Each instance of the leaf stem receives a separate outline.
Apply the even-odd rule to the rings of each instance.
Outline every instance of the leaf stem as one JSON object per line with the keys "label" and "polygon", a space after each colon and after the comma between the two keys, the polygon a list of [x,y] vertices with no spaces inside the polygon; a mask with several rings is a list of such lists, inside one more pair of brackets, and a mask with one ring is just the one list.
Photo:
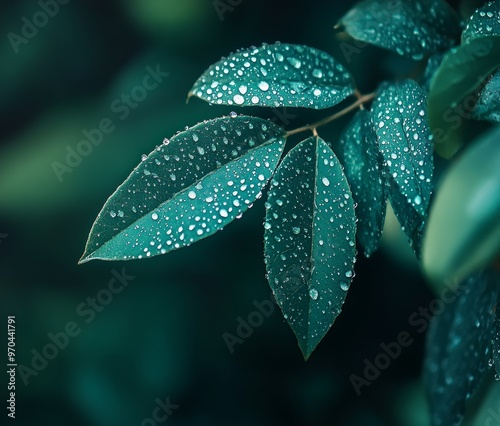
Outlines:
{"label": "leaf stem", "polygon": [[313,135],[317,135],[316,129],[325,125],[343,116],[361,106],[366,102],[370,101],[375,97],[376,93],[372,93],[365,95],[357,95],[357,99],[354,103],[342,110],[334,114],[316,122],[312,124],[306,125],[286,132],[285,136],[288,137],[295,134],[304,132],[309,131],[313,132]]}

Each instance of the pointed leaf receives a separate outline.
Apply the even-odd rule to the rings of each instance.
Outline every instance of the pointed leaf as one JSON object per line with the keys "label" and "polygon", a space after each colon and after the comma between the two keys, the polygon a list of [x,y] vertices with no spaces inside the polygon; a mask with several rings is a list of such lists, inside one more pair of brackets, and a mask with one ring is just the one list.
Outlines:
{"label": "pointed leaf", "polygon": [[458,18],[453,9],[441,0],[365,0],[356,5],[341,19],[340,24],[344,25],[347,32],[354,38],[395,52],[401,55],[421,60],[425,55],[449,48],[458,37],[460,33]]}
{"label": "pointed leaf", "polygon": [[93,225],[82,261],[94,259],[123,260],[155,256],[190,244],[215,233],[249,208],[272,175],[284,148],[284,130],[268,121],[248,116],[220,118],[201,123],[175,135],[171,140],[167,140],[140,163],[126,180],[107,201]]}
{"label": "pointed leaf", "polygon": [[352,81],[351,77],[344,67],[325,52],[307,46],[277,43],[239,51],[209,67],[196,82],[190,92],[189,96],[196,96],[212,104],[244,106],[285,107],[304,107],[318,109],[328,108],[337,104],[353,93]]}
{"label": "pointed leaf", "polygon": [[376,99],[372,107],[372,111],[380,150],[382,154],[388,174],[397,185],[399,191],[420,215],[425,217],[432,193],[433,159],[433,151],[432,136],[428,125],[426,109],[426,98],[422,89],[413,80],[406,80],[383,90]]}
{"label": "pointed leaf", "polygon": [[426,231],[423,258],[423,266],[428,276],[439,285],[443,280],[456,277],[460,279],[491,262],[500,251],[500,125],[483,135],[467,149],[447,171],[437,193],[430,212],[428,226]]}
{"label": "pointed leaf", "polygon": [[462,34],[462,43],[464,44],[469,42],[474,39],[486,36],[500,36],[500,2],[496,1],[491,1],[486,4],[474,12],[470,18],[465,29]]}
{"label": "pointed leaf", "polygon": [[300,347],[306,360],[327,332],[340,312],[351,280],[354,274],[356,220],[351,192],[341,166],[334,153],[322,139],[313,136],[293,148],[280,165],[273,179],[268,198],[265,227],[265,256],[270,286],[285,318],[296,335]]}
{"label": "pointed leaf", "polygon": [[464,125],[468,116],[470,95],[500,66],[500,37],[484,37],[471,40],[447,54],[432,81],[428,101],[429,119],[434,138],[435,149],[441,156],[449,158],[455,154],[464,143]]}
{"label": "pointed leaf", "polygon": [[491,77],[486,84],[481,90],[479,94],[477,103],[472,113],[473,117],[479,120],[483,120],[495,122],[500,122],[500,70],[497,70]]}
{"label": "pointed leaf", "polygon": [[424,365],[424,376],[431,412],[432,426],[460,425],[464,416],[467,402],[477,389],[483,377],[489,368],[489,361],[492,355],[491,344],[494,333],[495,307],[498,297],[500,282],[499,277],[496,273],[490,271],[471,275],[453,292],[443,293],[442,305],[450,303],[444,307],[444,312],[433,319],[427,338],[426,353]]}
{"label": "pointed leaf", "polygon": [[373,122],[370,111],[365,110],[359,110],[350,122],[341,138],[339,158],[344,166],[346,175],[352,191],[354,200],[357,205],[356,210],[356,215],[358,219],[357,228],[357,236],[364,250],[365,256],[369,257],[378,247],[384,225],[387,201],[387,193],[382,170],[383,166]]}

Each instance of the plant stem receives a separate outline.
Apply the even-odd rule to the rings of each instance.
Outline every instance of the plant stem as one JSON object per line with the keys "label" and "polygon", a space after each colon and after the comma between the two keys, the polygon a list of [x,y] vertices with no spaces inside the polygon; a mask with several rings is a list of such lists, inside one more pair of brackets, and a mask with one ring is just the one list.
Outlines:
{"label": "plant stem", "polygon": [[375,93],[369,93],[371,94],[357,96],[358,98],[354,103],[342,110],[330,116],[311,124],[294,129],[287,132],[285,136],[288,137],[295,134],[304,132],[309,131],[313,132],[313,135],[317,135],[316,129],[325,125],[343,116],[361,106],[366,102],[371,101],[375,97]]}

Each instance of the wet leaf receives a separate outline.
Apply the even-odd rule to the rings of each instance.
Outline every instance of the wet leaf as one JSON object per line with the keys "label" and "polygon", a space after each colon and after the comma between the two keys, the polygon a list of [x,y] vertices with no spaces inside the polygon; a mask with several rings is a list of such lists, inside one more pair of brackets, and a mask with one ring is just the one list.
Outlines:
{"label": "wet leaf", "polygon": [[312,137],[302,142],[290,151],[278,168],[273,179],[266,208],[265,237],[265,256],[270,286],[285,318],[297,337],[300,348],[306,360],[327,332],[340,312],[354,273],[356,220],[351,192],[341,166],[334,153],[321,138]]}
{"label": "wet leaf", "polygon": [[241,50],[218,62],[209,67],[196,82],[190,91],[189,96],[196,96],[212,104],[244,106],[286,107],[304,107],[318,109],[328,108],[337,104],[353,93],[352,81],[351,77],[344,67],[325,52],[307,46],[277,43],[269,45],[265,44],[260,47]]}
{"label": "wet leaf", "polygon": [[429,120],[434,137],[435,149],[442,157],[451,158],[463,145],[465,133],[463,127],[470,115],[471,108],[469,104],[475,102],[474,92],[500,65],[500,37],[483,37],[474,39],[452,50],[444,59],[432,81],[428,100]]}
{"label": "wet leaf", "polygon": [[92,228],[81,263],[92,259],[121,260],[144,258],[161,254],[189,245],[218,231],[249,208],[272,175],[284,148],[284,130],[268,121],[253,117],[233,115],[201,123],[175,135],[170,141],[166,140],[139,164],[125,181],[108,200],[99,214]]}
{"label": "wet leaf", "polygon": [[385,88],[375,100],[372,108],[373,118],[378,139],[379,148],[384,160],[387,174],[391,177],[402,195],[418,214],[425,217],[432,193],[433,159],[433,150],[432,137],[428,124],[424,91],[413,80],[407,80]]}
{"label": "wet leaf", "polygon": [[496,372],[496,379],[500,378],[500,306],[498,306],[498,302],[497,300],[496,314],[494,330],[493,349],[493,359]]}
{"label": "wet leaf", "polygon": [[423,266],[428,276],[436,283],[440,283],[444,280],[457,277],[460,279],[491,261],[500,250],[500,143],[500,126],[481,137],[469,147],[457,161],[448,169],[438,190],[430,212],[428,226],[426,231],[423,258]]}
{"label": "wet leaf", "polygon": [[451,7],[441,0],[365,0],[356,5],[343,17],[339,23],[345,26],[346,32],[354,38],[395,52],[401,55],[418,60],[429,54],[444,50],[452,46],[460,34],[460,29],[457,16]]}
{"label": "wet leaf", "polygon": [[475,119],[496,122],[500,122],[500,70],[497,70],[491,77],[479,93],[477,103],[472,113],[472,114]]}
{"label": "wet leaf", "polygon": [[344,166],[346,175],[356,204],[356,215],[358,219],[357,228],[357,237],[364,250],[365,257],[369,257],[378,247],[384,225],[387,201],[386,188],[382,170],[383,164],[377,141],[377,137],[370,112],[366,110],[360,110],[353,118],[342,135],[339,153],[339,158]]}
{"label": "wet leaf", "polygon": [[496,1],[491,1],[486,4],[475,11],[469,19],[466,27],[462,34],[462,43],[464,44],[469,42],[474,39],[486,36],[500,36],[500,2]]}
{"label": "wet leaf", "polygon": [[424,364],[424,376],[431,412],[432,426],[441,426],[460,425],[464,416],[467,402],[477,389],[482,379],[489,368],[489,361],[492,355],[491,343],[494,333],[495,308],[499,291],[500,281],[496,273],[488,271],[469,276],[456,290],[443,293],[441,303],[445,311],[432,320],[427,338],[426,353]]}

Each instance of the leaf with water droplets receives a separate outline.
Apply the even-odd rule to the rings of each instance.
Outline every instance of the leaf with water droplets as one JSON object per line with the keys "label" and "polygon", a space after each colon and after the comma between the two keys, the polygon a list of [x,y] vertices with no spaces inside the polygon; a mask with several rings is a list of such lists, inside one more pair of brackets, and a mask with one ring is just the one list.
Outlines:
{"label": "leaf with water droplets", "polygon": [[339,158],[345,168],[345,172],[352,191],[354,200],[357,205],[356,210],[356,215],[358,219],[357,230],[357,237],[364,250],[365,256],[369,257],[378,247],[384,225],[387,200],[387,196],[382,169],[383,165],[373,121],[370,112],[366,110],[359,110],[348,125],[341,138]]}
{"label": "leaf with water droplets", "polygon": [[474,104],[476,97],[472,95],[476,89],[488,79],[491,74],[500,66],[500,37],[482,37],[473,39],[466,43],[452,50],[447,54],[433,78],[428,99],[429,122],[434,136],[435,151],[444,157],[450,158],[460,149],[464,142],[467,134],[464,130],[472,108],[470,104]]}
{"label": "leaf with water droplets", "polygon": [[496,122],[500,122],[500,69],[494,73],[481,90],[478,95],[478,100],[472,113],[472,115],[475,119]]}
{"label": "leaf with water droplets", "polygon": [[403,56],[410,57],[417,60],[422,59],[425,55],[449,48],[459,36],[460,30],[458,18],[453,9],[442,0],[365,0],[354,6],[339,22],[353,38],[393,51]]}
{"label": "leaf with water droplets", "polygon": [[326,53],[317,49],[301,45],[275,43],[270,45],[265,44],[260,47],[242,50],[223,59],[209,67],[195,83],[188,96],[196,96],[212,104],[239,106],[291,107],[303,107],[317,109],[329,108],[337,104],[353,93],[352,78],[343,66]]}
{"label": "leaf with water droplets", "polygon": [[92,259],[115,260],[137,259],[163,254],[172,250],[189,245],[216,232],[247,210],[260,195],[263,188],[272,175],[282,153],[285,138],[283,129],[265,120],[246,116],[219,118],[204,122],[179,133],[159,146],[139,164],[125,181],[108,200],[99,214],[92,228],[81,263]]}
{"label": "leaf with water droplets", "polygon": [[470,18],[465,29],[462,34],[462,43],[464,44],[469,42],[474,39],[486,36],[500,36],[500,1],[491,1],[486,4],[474,12]]}
{"label": "leaf with water droplets", "polygon": [[265,258],[269,281],[275,297],[288,323],[294,332],[303,355],[307,359],[327,332],[340,312],[354,273],[356,220],[351,192],[340,163],[333,152],[323,140],[317,137],[311,137],[302,142],[290,151],[278,168],[272,182],[266,207],[265,238]]}
{"label": "leaf with water droplets", "polygon": [[427,338],[424,366],[424,377],[431,412],[432,426],[441,426],[460,425],[464,416],[467,403],[478,387],[483,377],[489,368],[489,361],[492,355],[491,344],[494,334],[495,307],[499,292],[500,282],[498,274],[492,271],[488,271],[475,274],[469,277],[452,292],[448,289],[442,293],[441,303],[435,305],[440,313],[444,307],[444,311],[432,320]]}
{"label": "leaf with water droplets", "polygon": [[386,172],[392,179],[402,195],[418,214],[425,216],[428,208],[432,192],[433,160],[433,151],[432,136],[428,125],[426,107],[426,97],[422,89],[412,80],[407,80],[397,84],[389,86],[380,93],[373,103],[372,110],[380,151],[385,163]]}

